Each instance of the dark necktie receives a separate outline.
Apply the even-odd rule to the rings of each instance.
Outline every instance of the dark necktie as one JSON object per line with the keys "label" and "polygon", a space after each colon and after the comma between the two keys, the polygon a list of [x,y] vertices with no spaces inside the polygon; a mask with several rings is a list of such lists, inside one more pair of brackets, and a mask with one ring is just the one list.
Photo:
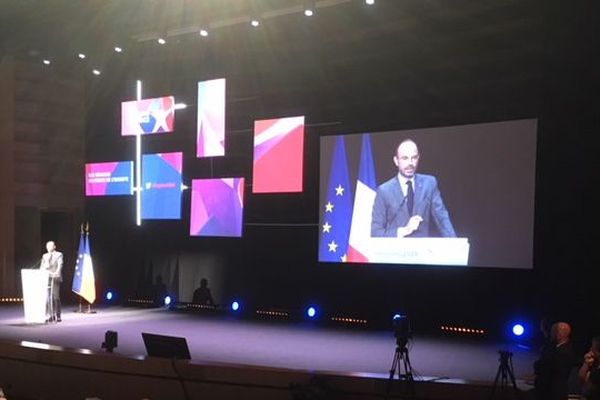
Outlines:
{"label": "dark necktie", "polygon": [[412,216],[413,214],[414,197],[414,193],[412,185],[412,181],[408,180],[407,183],[407,206],[409,214],[409,216]]}

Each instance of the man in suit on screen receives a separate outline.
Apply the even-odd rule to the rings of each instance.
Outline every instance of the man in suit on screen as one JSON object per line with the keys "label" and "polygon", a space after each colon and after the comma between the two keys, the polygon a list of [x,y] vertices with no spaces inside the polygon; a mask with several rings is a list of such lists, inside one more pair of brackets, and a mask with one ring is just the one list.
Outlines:
{"label": "man in suit on screen", "polygon": [[394,162],[398,169],[398,174],[378,187],[372,211],[371,237],[432,237],[431,225],[433,224],[441,237],[457,237],[443,201],[437,184],[437,180],[434,176],[416,173],[420,155],[416,143],[409,139],[400,143],[393,158]]}
{"label": "man in suit on screen", "polygon": [[62,279],[63,253],[56,251],[56,244],[52,241],[48,241],[46,244],[47,253],[43,254],[41,262],[40,269],[45,270],[49,272],[49,282],[48,303],[47,310],[48,318],[47,322],[61,322],[60,286]]}

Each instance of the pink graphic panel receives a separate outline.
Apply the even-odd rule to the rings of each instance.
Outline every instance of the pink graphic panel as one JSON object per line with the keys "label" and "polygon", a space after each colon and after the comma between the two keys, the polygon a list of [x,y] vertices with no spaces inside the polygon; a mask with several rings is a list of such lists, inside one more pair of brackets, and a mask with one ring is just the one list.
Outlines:
{"label": "pink graphic panel", "polygon": [[225,155],[225,103],[226,83],[226,79],[216,79],[198,83],[198,104],[197,127],[197,157],[202,157],[221,156]]}
{"label": "pink graphic panel", "polygon": [[85,180],[86,196],[100,196],[123,195],[133,195],[133,161],[122,161],[120,162],[89,163],[85,165]]}
{"label": "pink graphic panel", "polygon": [[209,236],[232,237],[242,237],[244,178],[221,178],[219,179],[200,179],[192,181],[192,192],[190,222],[190,236]]}
{"label": "pink graphic panel", "polygon": [[255,121],[254,132],[254,158],[253,181],[253,193],[301,192],[303,188],[303,158],[304,136],[304,116]]}
{"label": "pink graphic panel", "polygon": [[168,97],[153,98],[134,101],[122,102],[122,106],[121,135],[124,136],[142,134],[150,134],[172,132],[174,129],[175,109],[174,107],[175,101],[173,96],[166,96]]}

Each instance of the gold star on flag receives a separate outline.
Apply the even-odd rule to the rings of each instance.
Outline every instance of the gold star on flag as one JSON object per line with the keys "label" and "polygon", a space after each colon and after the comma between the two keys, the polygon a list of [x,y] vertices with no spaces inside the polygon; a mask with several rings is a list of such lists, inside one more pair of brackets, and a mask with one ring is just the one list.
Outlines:
{"label": "gold star on flag", "polygon": [[332,252],[336,252],[337,250],[338,245],[334,242],[336,241],[332,241],[332,242],[328,244],[329,248],[329,251]]}
{"label": "gold star on flag", "polygon": [[325,207],[326,208],[325,211],[327,212],[331,212],[329,213],[333,212],[334,205],[330,202],[328,202]]}
{"label": "gold star on flag", "polygon": [[323,233],[330,233],[331,227],[332,227],[328,222],[324,222],[326,223],[322,226],[323,228]]}

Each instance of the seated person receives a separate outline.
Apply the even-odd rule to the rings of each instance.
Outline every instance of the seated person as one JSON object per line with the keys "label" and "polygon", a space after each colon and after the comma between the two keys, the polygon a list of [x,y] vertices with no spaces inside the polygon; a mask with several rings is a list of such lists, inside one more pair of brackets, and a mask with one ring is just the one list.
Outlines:
{"label": "seated person", "polygon": [[200,283],[200,287],[195,290],[193,296],[193,303],[197,304],[215,306],[211,293],[210,289],[208,288],[207,283],[208,283],[206,278],[202,278]]}
{"label": "seated person", "polygon": [[571,328],[569,324],[565,322],[558,322],[552,325],[550,335],[550,339],[542,349],[540,357],[534,364],[535,380],[534,379],[535,394],[535,398],[541,400],[566,400],[568,397],[568,382],[570,373],[575,364],[572,345],[570,340]]}

